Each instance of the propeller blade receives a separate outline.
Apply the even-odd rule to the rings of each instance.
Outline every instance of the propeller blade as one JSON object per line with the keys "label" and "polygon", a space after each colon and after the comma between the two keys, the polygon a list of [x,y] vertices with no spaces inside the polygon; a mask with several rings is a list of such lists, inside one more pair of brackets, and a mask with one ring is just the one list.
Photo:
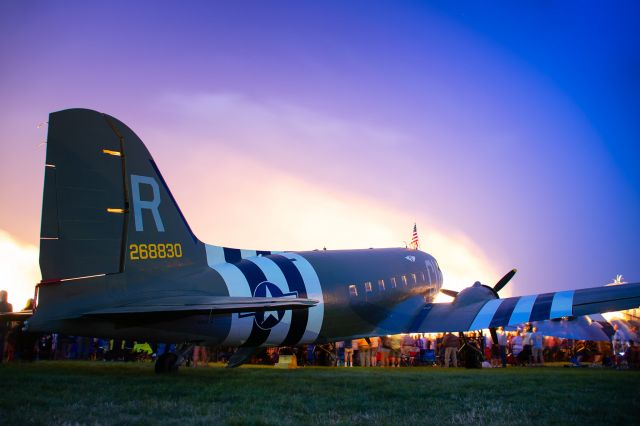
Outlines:
{"label": "propeller blade", "polygon": [[496,293],[498,292],[507,285],[507,284],[513,277],[516,273],[517,269],[514,268],[506,274],[494,285],[493,289]]}
{"label": "propeller blade", "polygon": [[454,298],[460,293],[457,291],[445,289],[440,289],[440,293],[441,292],[446,295]]}

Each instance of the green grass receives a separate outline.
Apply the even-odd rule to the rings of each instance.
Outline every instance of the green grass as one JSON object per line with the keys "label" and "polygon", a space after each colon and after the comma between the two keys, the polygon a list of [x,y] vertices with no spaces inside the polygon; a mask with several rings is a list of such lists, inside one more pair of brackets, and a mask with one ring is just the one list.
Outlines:
{"label": "green grass", "polygon": [[469,423],[522,424],[638,424],[640,372],[596,369],[538,368],[530,369],[520,368],[481,370],[422,368],[372,369],[350,368],[303,368],[292,370],[248,366],[233,370],[221,368],[182,368],[178,374],[157,376],[151,363],[40,362],[31,364],[0,364],[0,425],[35,424],[336,424],[465,424]]}

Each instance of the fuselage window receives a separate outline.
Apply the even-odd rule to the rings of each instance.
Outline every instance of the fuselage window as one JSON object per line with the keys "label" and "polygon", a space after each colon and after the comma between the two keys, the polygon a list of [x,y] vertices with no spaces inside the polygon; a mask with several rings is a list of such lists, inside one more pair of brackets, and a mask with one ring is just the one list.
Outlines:
{"label": "fuselage window", "polygon": [[407,277],[406,275],[402,275],[401,277],[403,285],[404,286],[406,287],[408,284]]}
{"label": "fuselage window", "polygon": [[426,282],[425,277],[425,276],[424,272],[421,272],[420,274],[421,278],[421,282]]}
{"label": "fuselage window", "polygon": [[352,284],[353,285],[349,285],[349,292],[350,296],[355,297],[359,296],[358,295],[358,293],[356,285]]}
{"label": "fuselage window", "polygon": [[418,284],[417,283],[417,277],[415,273],[413,273],[411,274],[412,280],[412,285]]}
{"label": "fuselage window", "polygon": [[384,291],[385,289],[385,283],[383,279],[379,279],[381,280],[378,280],[378,284],[379,288],[380,291]]}
{"label": "fuselage window", "polygon": [[372,290],[372,283],[370,281],[366,281],[364,284],[365,290],[367,292],[371,292]]}
{"label": "fuselage window", "polygon": [[396,288],[397,286],[396,279],[395,277],[391,277],[390,279],[391,285],[392,288]]}

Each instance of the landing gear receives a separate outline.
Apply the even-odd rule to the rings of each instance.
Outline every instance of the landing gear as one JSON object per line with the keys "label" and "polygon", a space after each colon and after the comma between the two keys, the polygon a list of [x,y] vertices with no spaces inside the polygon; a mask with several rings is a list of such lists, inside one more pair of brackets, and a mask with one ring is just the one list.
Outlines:
{"label": "landing gear", "polygon": [[172,373],[177,372],[180,365],[182,365],[185,360],[185,355],[193,348],[194,344],[180,344],[175,353],[164,353],[158,357],[155,363],[155,372],[159,374]]}
{"label": "landing gear", "polygon": [[177,362],[178,358],[176,354],[172,353],[165,353],[157,358],[155,365],[155,372],[159,374],[177,372],[179,366]]}

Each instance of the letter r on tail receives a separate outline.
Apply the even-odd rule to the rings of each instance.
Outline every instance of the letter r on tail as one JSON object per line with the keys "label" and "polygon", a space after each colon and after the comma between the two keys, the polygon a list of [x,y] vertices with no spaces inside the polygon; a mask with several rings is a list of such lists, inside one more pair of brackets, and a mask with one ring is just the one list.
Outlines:
{"label": "letter r on tail", "polygon": [[[147,209],[151,211],[156,226],[157,232],[164,232],[165,230],[158,208],[161,202],[160,195],[159,186],[154,178],[146,176],[135,175],[131,174],[131,182],[133,203],[135,226],[136,231],[144,231],[142,212],[143,209]],[[152,189],[153,197],[151,200],[140,200],[140,184],[150,185]]]}

